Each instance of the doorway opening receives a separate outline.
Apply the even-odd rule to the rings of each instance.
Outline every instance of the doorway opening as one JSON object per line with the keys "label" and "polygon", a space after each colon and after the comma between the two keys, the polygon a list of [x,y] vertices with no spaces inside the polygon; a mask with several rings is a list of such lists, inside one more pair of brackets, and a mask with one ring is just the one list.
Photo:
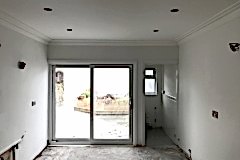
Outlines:
{"label": "doorway opening", "polygon": [[52,87],[53,91],[52,102],[52,141],[61,142],[79,142],[79,144],[124,144],[132,144],[132,69],[132,65],[95,65],[76,66],[60,65],[52,66]]}
{"label": "doorway opening", "polygon": [[178,139],[176,131],[177,119],[177,114],[178,110],[177,105],[177,94],[178,90],[177,86],[178,80],[177,82],[178,77],[177,73],[177,64],[155,64],[153,65],[148,65],[144,66],[149,70],[149,68],[153,70],[155,74],[154,78],[155,82],[153,83],[156,88],[155,94],[145,94],[145,98],[146,128],[146,145],[150,147],[159,147],[159,148],[167,146],[173,146],[178,143]]}

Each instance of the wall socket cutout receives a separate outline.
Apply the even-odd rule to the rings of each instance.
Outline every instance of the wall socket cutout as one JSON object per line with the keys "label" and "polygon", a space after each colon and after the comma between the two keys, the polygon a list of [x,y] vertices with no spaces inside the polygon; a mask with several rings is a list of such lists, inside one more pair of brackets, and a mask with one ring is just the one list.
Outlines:
{"label": "wall socket cutout", "polygon": [[33,106],[37,105],[36,104],[36,101],[32,101],[31,104]]}
{"label": "wall socket cutout", "polygon": [[214,110],[212,110],[212,117],[218,119],[219,115],[218,117],[218,112]]}

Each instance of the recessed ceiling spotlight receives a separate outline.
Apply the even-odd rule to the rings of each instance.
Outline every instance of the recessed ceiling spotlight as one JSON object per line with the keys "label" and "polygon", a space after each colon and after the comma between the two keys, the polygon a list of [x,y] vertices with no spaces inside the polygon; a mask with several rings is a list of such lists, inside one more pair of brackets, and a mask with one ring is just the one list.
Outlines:
{"label": "recessed ceiling spotlight", "polygon": [[45,6],[44,11],[50,12],[54,10],[53,9],[48,7],[46,7]]}
{"label": "recessed ceiling spotlight", "polygon": [[67,28],[68,33],[69,32],[73,31],[73,29],[69,28]]}
{"label": "recessed ceiling spotlight", "polygon": [[175,13],[179,12],[179,9],[178,8],[174,8],[170,10],[170,12]]}
{"label": "recessed ceiling spotlight", "polygon": [[158,29],[154,29],[153,32],[156,33],[160,31]]}

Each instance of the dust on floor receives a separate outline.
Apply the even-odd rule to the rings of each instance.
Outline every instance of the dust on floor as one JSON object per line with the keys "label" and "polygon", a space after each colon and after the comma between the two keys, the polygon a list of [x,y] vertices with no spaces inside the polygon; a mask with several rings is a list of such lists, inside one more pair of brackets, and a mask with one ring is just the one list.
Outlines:
{"label": "dust on floor", "polygon": [[40,156],[35,159],[36,160],[187,160],[185,154],[181,152],[181,149],[174,145],[162,148],[139,147],[123,146],[92,146],[70,147],[48,147],[44,150]]}

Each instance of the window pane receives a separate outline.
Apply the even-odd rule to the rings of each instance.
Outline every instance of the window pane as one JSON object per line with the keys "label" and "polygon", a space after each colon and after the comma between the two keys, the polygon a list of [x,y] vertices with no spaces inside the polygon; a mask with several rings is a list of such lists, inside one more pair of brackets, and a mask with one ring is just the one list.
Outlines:
{"label": "window pane", "polygon": [[157,90],[156,79],[145,79],[145,94],[148,95],[156,95],[157,94]]}
{"label": "window pane", "polygon": [[129,68],[95,68],[94,71],[94,110],[93,108],[94,114],[94,139],[129,139],[129,92]]}
{"label": "window pane", "polygon": [[55,135],[56,138],[90,138],[90,97],[89,93],[90,87],[90,68],[56,68],[55,73],[56,71],[55,94],[55,100],[56,104],[55,109],[56,112]]}
{"label": "window pane", "polygon": [[152,70],[145,70],[145,75],[148,75],[153,76],[154,75],[154,71]]}

